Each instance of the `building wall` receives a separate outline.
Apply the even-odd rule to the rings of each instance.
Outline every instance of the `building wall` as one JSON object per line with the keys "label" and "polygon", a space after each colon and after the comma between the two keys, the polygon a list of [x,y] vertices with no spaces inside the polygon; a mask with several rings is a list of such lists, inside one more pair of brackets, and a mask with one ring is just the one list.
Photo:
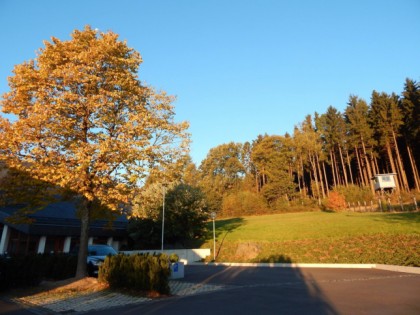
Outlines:
{"label": "building wall", "polygon": [[[79,243],[79,237],[63,236],[48,236],[28,235],[1,223],[0,224],[0,245],[3,245],[3,248],[0,247],[0,255],[6,253],[12,255],[21,255],[43,253],[64,253],[72,251]],[[91,237],[90,240],[92,244],[108,244],[118,251],[123,244],[126,244],[126,239],[107,237]]]}

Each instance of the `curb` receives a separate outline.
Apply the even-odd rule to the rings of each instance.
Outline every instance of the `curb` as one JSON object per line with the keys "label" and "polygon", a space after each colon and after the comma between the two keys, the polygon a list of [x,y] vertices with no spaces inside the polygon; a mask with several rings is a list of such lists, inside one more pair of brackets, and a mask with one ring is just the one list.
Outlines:
{"label": "curb", "polygon": [[407,273],[416,274],[420,274],[420,267],[401,266],[395,265],[391,265],[377,264],[375,268],[377,269],[390,271]]}
{"label": "curb", "polygon": [[395,265],[375,264],[328,264],[306,263],[231,263],[227,262],[213,263],[196,263],[189,263],[188,265],[204,266],[202,265],[210,266],[215,266],[238,267],[249,267],[290,268],[333,268],[337,269],[341,268],[358,269],[375,269],[399,272],[416,274],[420,274],[420,267],[399,266]]}

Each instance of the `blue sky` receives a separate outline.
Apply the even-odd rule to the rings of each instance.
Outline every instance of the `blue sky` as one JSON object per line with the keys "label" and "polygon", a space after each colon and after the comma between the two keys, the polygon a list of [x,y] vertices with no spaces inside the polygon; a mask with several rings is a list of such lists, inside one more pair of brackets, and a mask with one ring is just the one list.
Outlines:
{"label": "blue sky", "polygon": [[327,107],[331,105],[343,112],[350,94],[355,94],[369,102],[372,90],[401,94],[406,77],[420,81],[420,0],[414,0],[315,0],[286,1],[278,0],[130,0],[67,0],[58,1],[36,0],[0,0],[0,37],[2,42],[0,70],[0,95],[8,90],[7,79],[15,65],[35,57],[35,53],[52,35],[65,41],[74,29],[81,29],[87,24],[102,31],[112,30],[143,56],[143,63],[140,67],[139,76],[142,81],[177,97],[175,105],[178,120],[189,120],[192,137],[191,156],[198,166],[210,149],[223,143],[252,141],[260,134],[289,134],[309,114],[326,112]]}

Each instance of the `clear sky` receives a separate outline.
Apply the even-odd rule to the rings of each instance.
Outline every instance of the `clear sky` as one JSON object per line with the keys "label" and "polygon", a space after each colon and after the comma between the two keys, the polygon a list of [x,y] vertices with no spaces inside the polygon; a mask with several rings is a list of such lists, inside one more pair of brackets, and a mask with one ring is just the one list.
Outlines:
{"label": "clear sky", "polygon": [[112,30],[143,56],[139,74],[141,81],[178,97],[175,103],[176,119],[189,121],[192,137],[191,156],[198,166],[210,149],[224,143],[252,141],[260,134],[279,134],[292,133],[294,126],[303,121],[306,115],[316,112],[323,114],[330,104],[343,112],[350,94],[355,94],[369,102],[372,90],[401,94],[406,77],[420,82],[420,0],[172,0],[0,0],[0,95],[8,90],[7,77],[11,75],[13,66],[35,57],[35,53],[52,35],[66,41],[74,29],[82,29],[87,24],[102,31]]}

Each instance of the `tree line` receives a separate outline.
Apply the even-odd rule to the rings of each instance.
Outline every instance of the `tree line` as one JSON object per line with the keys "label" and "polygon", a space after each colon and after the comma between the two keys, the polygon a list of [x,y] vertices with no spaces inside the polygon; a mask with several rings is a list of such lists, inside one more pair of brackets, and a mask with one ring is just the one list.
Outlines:
{"label": "tree line", "polygon": [[[372,190],[371,179],[374,173],[397,173],[397,188],[398,192],[419,191],[418,159],[420,92],[419,83],[407,78],[402,95],[373,92],[370,104],[356,96],[351,96],[343,114],[330,105],[325,114],[308,116],[294,129],[293,134],[277,135],[259,135],[253,142],[223,144],[211,149],[198,168],[187,154],[189,142],[188,122],[175,122],[174,98],[140,82],[138,72],[142,59],[139,53],[118,39],[118,35],[112,32],[102,33],[87,26],[82,30],[75,30],[66,42],[53,37],[38,52],[36,58],[15,66],[9,81],[10,91],[4,94],[0,100],[1,113],[15,116],[12,121],[0,115],[0,205],[22,200],[30,209],[23,211],[35,211],[50,200],[58,197],[72,200],[77,207],[81,222],[80,247],[76,277],[85,276],[89,222],[105,213],[125,213],[131,208],[130,215],[151,219],[153,224],[147,225],[153,230],[160,221],[162,197],[173,216],[174,230],[166,232],[174,243],[201,236],[203,232],[186,227],[201,226],[211,210],[223,215],[262,213],[266,211],[277,210],[296,203],[309,204],[328,197],[332,191],[344,186],[347,191],[357,188]],[[162,194],[162,187],[166,185],[166,194]],[[182,231],[187,236],[179,238]]]}
{"label": "tree line", "polygon": [[420,83],[407,78],[401,95],[372,91],[370,103],[355,95],[350,95],[345,110],[341,112],[330,105],[324,114],[307,115],[304,120],[295,127],[292,134],[278,135],[259,135],[253,142],[237,143],[232,142],[213,147],[198,167],[190,160],[185,164],[184,181],[194,186],[198,186],[205,192],[210,210],[226,215],[237,213],[258,213],[262,211],[275,210],[291,204],[317,202],[329,197],[333,190],[350,191],[357,190],[370,198],[375,194],[372,178],[375,174],[394,173],[396,182],[396,193],[420,192],[419,168],[420,144]]}

